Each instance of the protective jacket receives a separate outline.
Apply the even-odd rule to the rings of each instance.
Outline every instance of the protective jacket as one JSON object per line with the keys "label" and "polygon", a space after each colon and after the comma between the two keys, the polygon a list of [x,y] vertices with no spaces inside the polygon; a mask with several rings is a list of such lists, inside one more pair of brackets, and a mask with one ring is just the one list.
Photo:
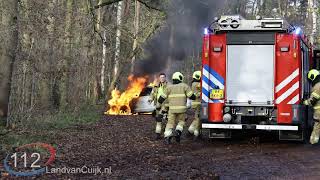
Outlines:
{"label": "protective jacket", "polygon": [[305,102],[306,105],[309,105],[313,106],[314,112],[313,118],[317,120],[320,120],[320,100],[319,102],[320,98],[320,82],[317,82],[312,88],[312,92],[310,98],[307,100]]}
{"label": "protective jacket", "polygon": [[181,83],[177,84],[169,85],[167,88],[167,92],[160,96],[164,99],[167,99],[169,108],[169,111],[172,113],[185,113],[187,109],[186,102],[187,102],[187,98],[194,96],[192,91],[190,87],[186,84],[184,83]]}

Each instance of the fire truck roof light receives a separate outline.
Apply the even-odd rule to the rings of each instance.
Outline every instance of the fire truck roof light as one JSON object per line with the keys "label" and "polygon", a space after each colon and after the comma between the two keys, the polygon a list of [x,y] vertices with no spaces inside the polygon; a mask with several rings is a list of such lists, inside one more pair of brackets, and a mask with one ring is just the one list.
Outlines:
{"label": "fire truck roof light", "polygon": [[209,33],[208,28],[205,28],[204,31],[204,35],[208,35]]}
{"label": "fire truck roof light", "polygon": [[300,35],[302,31],[300,27],[297,27],[294,32],[296,35]]}

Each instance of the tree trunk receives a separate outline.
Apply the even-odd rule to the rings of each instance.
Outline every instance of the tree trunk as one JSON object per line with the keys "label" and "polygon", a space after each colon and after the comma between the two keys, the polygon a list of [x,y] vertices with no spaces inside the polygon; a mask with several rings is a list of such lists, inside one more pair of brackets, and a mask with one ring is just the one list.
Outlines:
{"label": "tree trunk", "polygon": [[[101,90],[98,90],[98,88],[95,88],[96,92],[95,91],[95,95],[97,95],[97,100],[101,95],[104,96],[105,92],[105,71],[106,63],[105,65],[106,59],[106,53],[107,49],[106,42],[107,44],[106,34],[106,30],[103,30],[102,41],[102,58],[100,76],[100,86],[97,81],[96,85],[101,87]],[[102,15],[101,6],[98,10],[97,23],[97,32],[100,33],[101,33],[101,28],[100,28],[102,21],[103,23]],[[99,4],[102,4],[103,2],[103,0],[99,0]],[[100,92],[100,93],[97,92],[101,91]]]}
{"label": "tree trunk", "polygon": [[[105,71],[106,63],[105,65],[106,59],[106,53],[107,49],[106,42],[107,44],[106,34],[106,30],[104,30],[103,33],[103,41],[102,45],[103,45],[102,57],[101,72],[101,79],[100,77],[101,83],[100,81],[101,91],[102,95],[104,95],[105,91]],[[98,96],[100,95],[98,94],[97,94]]]}
{"label": "tree trunk", "polygon": [[136,52],[138,37],[137,37],[139,30],[139,23],[140,17],[139,19],[140,13],[140,2],[136,0],[135,1],[135,9],[134,26],[134,32],[133,49],[133,54],[134,52],[131,62],[131,72],[132,74],[134,70],[134,66],[136,58],[135,52]]}
{"label": "tree trunk", "polygon": [[120,61],[119,63],[120,55],[120,49],[121,37],[121,33],[122,17],[122,7],[123,3],[121,0],[119,3],[118,1],[117,14],[117,22],[116,39],[115,56],[114,76],[116,77],[119,73],[119,69]]}
{"label": "tree trunk", "polygon": [[314,43],[314,39],[316,35],[317,31],[317,1],[315,0],[309,0],[309,8],[311,12],[311,19],[312,25],[310,37],[310,42],[313,43]]}
{"label": "tree trunk", "polygon": [[121,33],[122,15],[122,7],[123,5],[122,1],[119,1],[117,7],[117,17],[116,24],[117,22],[116,37],[115,55],[114,61],[113,76],[113,78],[111,84],[109,88],[109,95],[113,89],[117,88],[117,82],[119,78],[120,64],[120,47]]}
{"label": "tree trunk", "polygon": [[12,122],[10,116],[10,98],[11,100],[10,93],[13,74],[13,67],[17,51],[18,39],[18,0],[2,0],[2,24],[3,30],[2,32],[3,38],[1,42],[1,51],[0,62],[1,66],[0,71],[0,115],[5,117],[8,113],[7,126],[11,126]]}
{"label": "tree trunk", "polygon": [[64,33],[65,45],[63,58],[62,63],[58,74],[59,84],[57,81],[57,89],[59,89],[59,92],[55,94],[59,95],[58,96],[58,102],[55,104],[57,108],[64,109],[68,106],[69,100],[69,91],[70,83],[69,85],[70,79],[70,65],[71,57],[72,37],[72,23],[73,15],[72,10],[73,12],[74,1],[72,0],[67,0],[67,4],[66,10]]}
{"label": "tree trunk", "polygon": [[170,28],[170,35],[168,44],[169,50],[169,54],[167,58],[168,58],[166,66],[166,68],[165,72],[167,75],[168,77],[168,75],[173,73],[172,66],[173,60],[174,62],[172,49],[174,49],[174,27],[172,25],[168,28]]}

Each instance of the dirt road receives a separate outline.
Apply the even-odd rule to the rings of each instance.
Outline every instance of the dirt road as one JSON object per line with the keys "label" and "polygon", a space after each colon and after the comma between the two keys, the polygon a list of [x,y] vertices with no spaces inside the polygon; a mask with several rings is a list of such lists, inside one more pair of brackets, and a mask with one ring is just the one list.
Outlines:
{"label": "dirt road", "polygon": [[153,141],[153,126],[154,122],[152,118],[148,116],[108,116],[103,120],[91,126],[79,126],[62,130],[57,137],[54,137],[54,143],[58,145],[58,150],[56,159],[52,168],[59,168],[66,167],[70,168],[87,166],[88,168],[95,167],[106,168],[108,173],[95,175],[91,174],[67,174],[63,173],[57,174],[49,174],[39,177],[41,179],[64,178],[79,179],[114,179],[118,178],[133,179],[141,178],[146,179],[154,178],[159,179],[169,178],[170,179],[184,179],[188,178],[211,179],[218,177],[221,179],[320,179],[320,146],[302,145],[304,144],[273,141],[258,141],[258,138],[249,137],[241,140],[227,140],[196,142],[183,137],[181,144],[164,145],[162,141]]}

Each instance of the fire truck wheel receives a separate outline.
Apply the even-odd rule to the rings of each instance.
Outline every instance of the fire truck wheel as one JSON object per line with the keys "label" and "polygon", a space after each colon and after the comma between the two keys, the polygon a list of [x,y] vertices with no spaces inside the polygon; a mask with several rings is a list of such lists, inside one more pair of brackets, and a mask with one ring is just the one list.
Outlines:
{"label": "fire truck wheel", "polygon": [[209,137],[210,129],[201,129],[201,136],[203,140],[209,140]]}
{"label": "fire truck wheel", "polygon": [[305,144],[309,144],[309,140],[311,135],[312,129],[311,127],[307,126],[304,128],[303,129],[303,141],[301,141]]}
{"label": "fire truck wheel", "polygon": [[313,121],[313,114],[309,113],[307,113],[306,116],[307,118],[306,119],[308,120],[304,121],[304,123],[302,128],[303,132],[303,143],[305,144],[309,144],[309,141],[313,127],[314,122]]}

